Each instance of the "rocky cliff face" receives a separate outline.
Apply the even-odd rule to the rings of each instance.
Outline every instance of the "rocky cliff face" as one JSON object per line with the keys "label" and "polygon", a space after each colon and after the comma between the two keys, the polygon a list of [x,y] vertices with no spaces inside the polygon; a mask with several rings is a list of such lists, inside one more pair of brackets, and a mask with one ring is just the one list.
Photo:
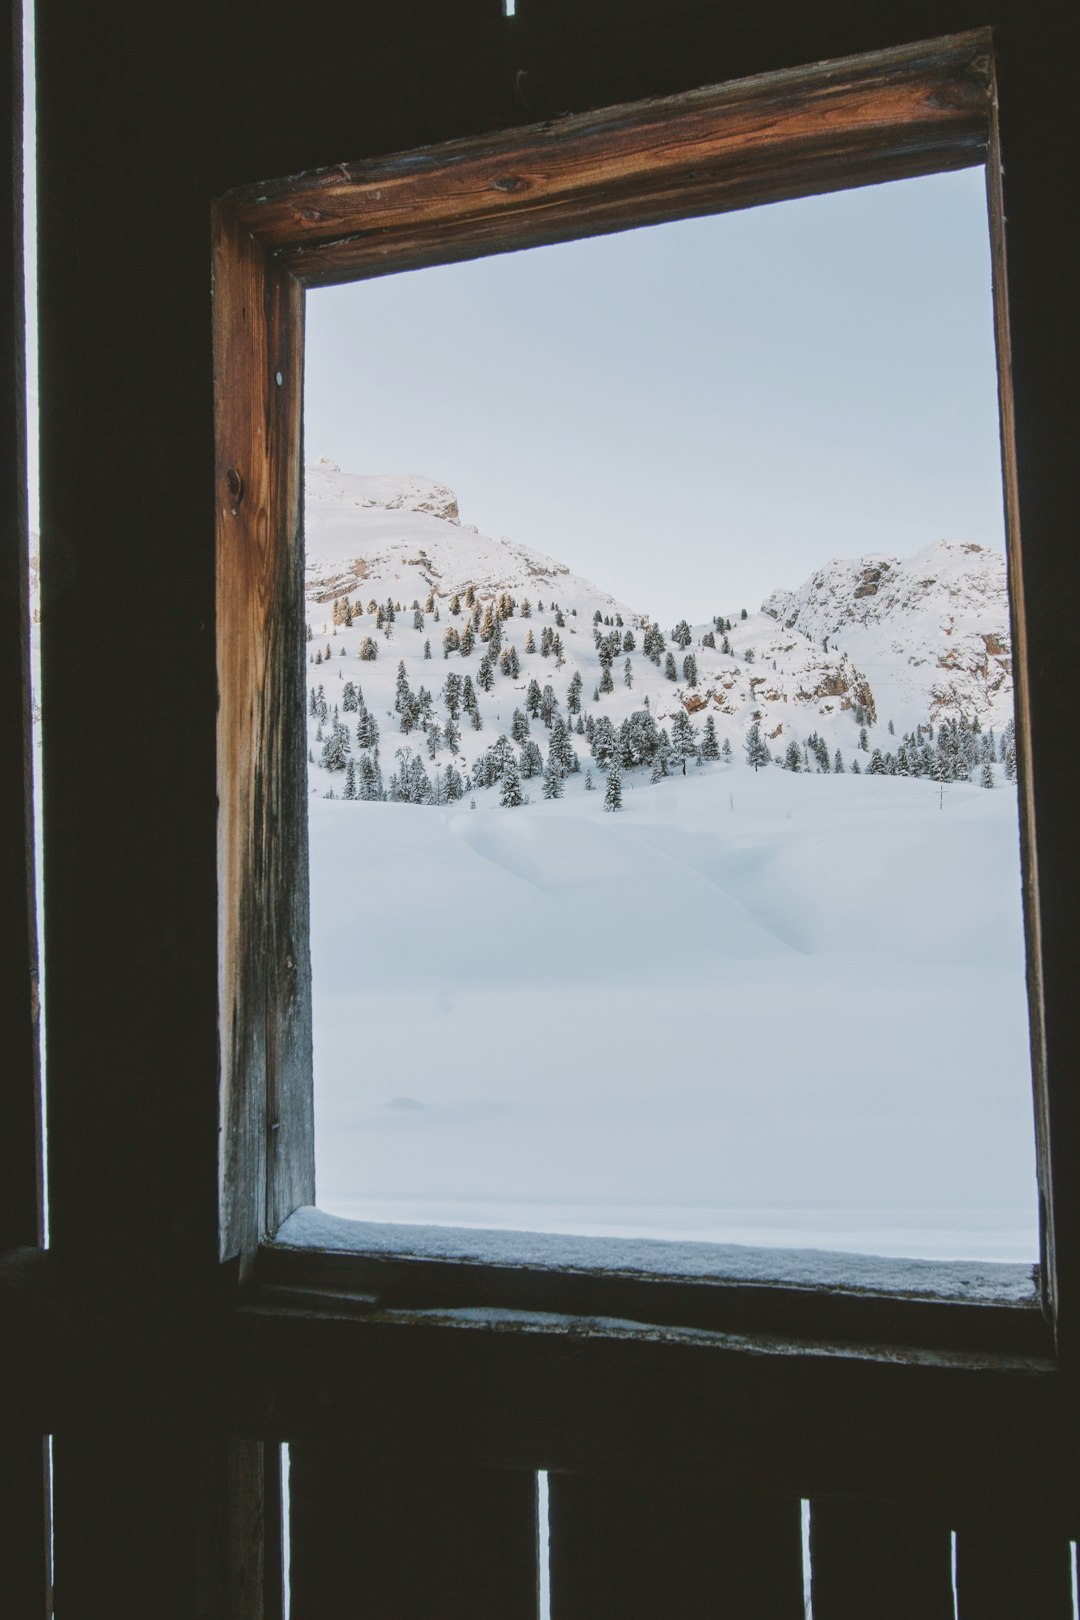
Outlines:
{"label": "rocky cliff face", "polygon": [[1011,718],[1013,701],[1012,647],[1004,555],[968,542],[938,541],[907,559],[878,555],[829,562],[795,591],[777,590],[764,602],[762,610],[784,627],[823,645],[841,647],[865,670],[876,695],[878,713],[895,712],[896,722],[917,716],[938,719],[961,713],[999,726]]}

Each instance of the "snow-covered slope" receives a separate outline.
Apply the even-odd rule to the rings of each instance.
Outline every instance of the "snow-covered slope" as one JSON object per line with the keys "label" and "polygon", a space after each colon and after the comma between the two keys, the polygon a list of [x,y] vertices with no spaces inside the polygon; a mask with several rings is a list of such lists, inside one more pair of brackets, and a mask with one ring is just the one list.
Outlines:
{"label": "snow-covered slope", "polygon": [[615,611],[615,600],[553,558],[507,540],[493,541],[472,526],[460,524],[456,495],[444,486],[416,475],[367,476],[345,473],[325,457],[306,469],[306,569],[308,594],[314,602],[329,602],[336,596],[359,589],[366,596],[388,591],[408,604],[415,597],[423,600],[432,588],[444,598],[473,584],[483,596],[499,590],[524,590],[535,596],[558,590],[559,600],[568,606],[586,601]]}
{"label": "snow-covered slope", "polygon": [[840,645],[869,677],[879,715],[887,714],[903,726],[962,713],[1001,728],[1012,716],[1013,694],[1010,624],[1004,554],[971,543],[939,540],[906,560],[880,554],[829,562],[796,590],[776,590],[762,607],[787,630],[796,631],[818,644]]}

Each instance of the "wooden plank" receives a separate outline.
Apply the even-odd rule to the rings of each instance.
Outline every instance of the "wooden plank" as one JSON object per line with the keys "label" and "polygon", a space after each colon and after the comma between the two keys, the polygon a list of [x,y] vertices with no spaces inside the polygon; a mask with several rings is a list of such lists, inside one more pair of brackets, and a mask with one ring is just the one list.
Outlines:
{"label": "wooden plank", "polygon": [[[34,1248],[42,1242],[42,1156],[38,1021],[38,976],[32,814],[32,739],[29,646],[24,330],[25,314],[22,251],[22,5],[8,0],[0,60],[0,106],[10,109],[4,132],[4,183],[0,191],[0,372],[6,383],[0,394],[0,691],[6,699],[0,706],[0,1005],[0,1250]],[[46,1615],[49,1589],[47,1451],[40,1433],[5,1428],[0,1429],[0,1613],[30,1617]],[[27,1395],[15,1369],[34,1352],[19,1340],[27,1321],[6,1314],[2,1332],[13,1411],[3,1413],[3,1420],[27,1419]]]}
{"label": "wooden plank", "polygon": [[936,1359],[903,1352],[873,1360],[823,1347],[687,1333],[498,1312],[329,1314],[310,1305],[244,1309],[233,1320],[226,1394],[231,1420],[241,1432],[364,1444],[370,1450],[441,1450],[466,1462],[571,1472],[706,1473],[729,1491],[796,1496],[887,1495],[951,1515],[964,1500],[1035,1502],[1080,1516],[1080,1485],[1074,1463],[1080,1436],[1066,1381],[1047,1363],[988,1364],[945,1354]]}
{"label": "wooden plank", "polygon": [[38,1026],[38,978],[32,814],[32,736],[29,651],[27,477],[25,420],[24,297],[22,256],[21,5],[11,0],[4,13],[8,24],[0,57],[0,105],[13,109],[5,131],[5,177],[0,208],[0,374],[6,379],[0,398],[0,687],[7,699],[0,707],[0,909],[5,922],[0,930],[0,1104],[0,1249],[42,1242],[41,1176],[42,1156]]}
{"label": "wooden plank", "polygon": [[1080,263],[1076,233],[1061,229],[1061,182],[1051,155],[1067,137],[1065,66],[1059,52],[1048,54],[1030,28],[1005,28],[997,43],[997,88],[988,179],[1001,404],[1003,465],[1015,655],[1018,758],[1029,998],[1045,1275],[1060,1348],[1080,1371],[1080,1099],[1072,1079],[1080,1059],[1080,1029],[1068,965],[1075,957],[1076,916],[1067,885],[1057,879],[1073,859],[1074,831],[1066,807],[1080,791],[1080,763],[1055,742],[1069,600],[1080,583],[1075,551],[1066,537],[1080,494],[1080,470],[1070,449],[1080,428],[1075,378],[1080,362],[1080,334],[1072,310]]}
{"label": "wooden plank", "polygon": [[39,1436],[0,1431],[0,1614],[43,1620],[50,1610],[48,1467],[47,1443]]}
{"label": "wooden plank", "polygon": [[331,168],[307,177],[251,188],[228,199],[228,206],[309,285],[370,275],[772,200],[977,162],[987,140],[989,36],[977,36],[771,75],[635,106],[619,107],[472,141]]}
{"label": "wooden plank", "polygon": [[[1031,1281],[1029,1298],[1024,1303],[929,1296],[935,1268],[928,1263],[923,1279],[926,1295],[875,1292],[870,1282],[836,1286],[732,1281],[621,1272],[613,1267],[610,1250],[598,1244],[598,1266],[561,1267],[557,1263],[516,1265],[466,1259],[430,1259],[364,1251],[324,1253],[274,1242],[261,1247],[257,1264],[259,1286],[326,1294],[328,1305],[336,1293],[343,1305],[350,1296],[370,1295],[386,1309],[497,1307],[707,1329],[736,1334],[804,1336],[811,1320],[816,1341],[851,1346],[907,1345],[920,1348],[983,1351],[994,1361],[1004,1354],[1045,1355],[1051,1352],[1052,1334]],[[949,1273],[962,1286],[963,1271]]]}
{"label": "wooden plank", "polygon": [[947,1521],[898,1504],[866,1501],[815,1501],[811,1503],[810,1538],[813,1620],[895,1620],[954,1620],[951,1534]]}
{"label": "wooden plank", "polygon": [[216,405],[219,832],[219,924],[223,1145],[221,1165],[222,1259],[240,1253],[243,1271],[260,1240],[300,1204],[314,1202],[306,761],[304,726],[302,476],[300,458],[303,322],[302,293],[290,275],[272,267],[252,237],[219,211],[215,217],[215,401]]}
{"label": "wooden plank", "polygon": [[549,1482],[551,1620],[592,1620],[599,1615],[618,1615],[621,1620],[727,1620],[804,1620],[800,1502],[725,1495],[713,1488],[708,1474],[673,1481],[635,1474],[612,1476],[551,1474]]}
{"label": "wooden plank", "polygon": [[1071,1550],[1068,1534],[1058,1525],[1049,1525],[1020,1511],[1006,1514],[990,1514],[985,1520],[963,1525],[957,1532],[956,1553],[957,1620],[1017,1620],[1021,1616],[1044,1620],[1073,1620]]}
{"label": "wooden plank", "polygon": [[536,1477],[532,1472],[507,1473],[436,1462],[409,1465],[389,1451],[380,1454],[359,1446],[352,1452],[301,1444],[291,1447],[290,1474],[291,1620],[322,1620],[330,1614],[345,1620],[475,1620],[478,1615],[498,1616],[500,1620],[537,1620],[538,1600]]}

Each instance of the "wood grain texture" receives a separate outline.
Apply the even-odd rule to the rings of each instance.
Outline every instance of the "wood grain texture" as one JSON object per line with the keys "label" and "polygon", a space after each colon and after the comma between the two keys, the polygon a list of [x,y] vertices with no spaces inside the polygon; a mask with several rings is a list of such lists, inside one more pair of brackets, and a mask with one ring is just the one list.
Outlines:
{"label": "wood grain texture", "polygon": [[417,1467],[361,1446],[345,1451],[300,1444],[291,1447],[290,1478],[291,1614],[294,1620],[415,1620],[470,1620],[489,1615],[504,1620],[537,1620],[538,1599],[536,1478],[532,1472],[510,1472],[431,1463]]}
{"label": "wood grain texture", "polygon": [[336,167],[308,177],[248,189],[227,199],[237,218],[311,286],[606,231],[977,162],[986,144],[989,61],[987,35],[894,52],[884,59],[845,61],[696,92],[640,106],[615,108],[469,142]]}
{"label": "wood grain texture", "polygon": [[815,1501],[811,1503],[810,1542],[814,1620],[934,1620],[954,1620],[951,1534],[947,1519],[934,1519],[918,1510],[887,1502]]}
{"label": "wood grain texture", "polygon": [[663,1480],[631,1473],[615,1476],[549,1475],[551,1620],[591,1620],[600,1615],[617,1615],[622,1620],[763,1620],[804,1620],[800,1501],[755,1500],[751,1495],[725,1495],[714,1488],[707,1471],[681,1480]]}
{"label": "wood grain texture", "polygon": [[263,1234],[314,1195],[304,700],[302,485],[300,422],[302,391],[302,293],[293,278],[273,265],[236,221],[218,212],[215,235],[215,394],[217,429],[217,567],[220,977],[223,1147],[221,1164],[222,1258],[241,1254],[243,1271]]}

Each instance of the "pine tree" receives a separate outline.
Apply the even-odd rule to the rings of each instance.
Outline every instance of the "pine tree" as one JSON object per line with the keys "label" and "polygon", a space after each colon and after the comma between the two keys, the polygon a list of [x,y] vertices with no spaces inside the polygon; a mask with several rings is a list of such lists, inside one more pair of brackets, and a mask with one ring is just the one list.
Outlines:
{"label": "pine tree", "polygon": [[995,781],[993,767],[988,759],[982,766],[981,779],[981,786],[986,789],[992,789],[995,785]]}
{"label": "pine tree", "polygon": [[632,662],[629,656],[624,661],[624,684],[628,687],[632,687],[633,683]]}
{"label": "pine tree", "polygon": [[688,686],[695,687],[698,683],[698,671],[696,657],[693,653],[688,653],[683,661],[683,679]]}
{"label": "pine tree", "polygon": [[729,739],[725,737],[724,741],[721,747],[721,759],[726,764],[730,764],[733,759],[733,751],[731,743]]}
{"label": "pine tree", "polygon": [[460,636],[460,652],[462,657],[467,657],[471,654],[475,640],[473,628],[471,622],[466,622]]}
{"label": "pine tree", "polygon": [[555,800],[560,799],[564,796],[563,775],[562,768],[551,751],[543,775],[543,796],[545,800]]}
{"label": "pine tree", "polygon": [[366,636],[361,639],[358,651],[359,658],[364,661],[374,661],[377,657],[377,645],[371,637]]}
{"label": "pine tree", "polygon": [[422,612],[418,607],[414,610],[413,621],[413,626],[414,630],[420,630],[424,628],[424,617]]}
{"label": "pine tree", "polygon": [[591,769],[586,771],[585,781],[584,785],[585,791],[590,792],[594,791],[594,785],[592,777]]}
{"label": "pine tree", "polygon": [[450,653],[459,650],[461,645],[460,636],[456,628],[452,625],[448,625],[443,636],[443,646],[444,658],[448,658]]}
{"label": "pine tree", "polygon": [[701,748],[701,757],[705,760],[714,761],[720,759],[720,749],[716,729],[715,717],[711,713],[706,720],[703,733]]}
{"label": "pine tree", "polygon": [[833,767],[833,774],[843,774],[845,769],[841,752],[838,748],[834,754]]}
{"label": "pine tree", "polygon": [[569,714],[581,714],[582,677],[580,671],[575,671],[568,686],[566,705]]}
{"label": "pine tree", "polygon": [[432,658],[432,654],[430,640],[426,639],[424,643],[423,652],[423,656],[425,660],[429,660]]}
{"label": "pine tree", "polygon": [[523,744],[529,734],[529,725],[527,716],[519,709],[515,708],[513,712],[511,728],[511,735],[518,744]]}
{"label": "pine tree", "polygon": [[604,799],[604,810],[613,812],[622,809],[621,769],[617,757],[613,757],[607,773],[607,780]]}
{"label": "pine tree", "polygon": [[355,800],[357,796],[356,769],[355,761],[349,758],[346,768],[343,798],[347,800]]}
{"label": "pine tree", "polygon": [[696,731],[686,711],[680,706],[672,725],[671,741],[676,757],[682,762],[682,774],[686,775],[686,761],[697,753]]}
{"label": "pine tree", "polygon": [[769,749],[762,735],[759,722],[754,720],[748,729],[745,741],[745,747],[747,762],[755,771],[768,764],[770,759]]}
{"label": "pine tree", "polygon": [[500,798],[501,807],[508,808],[519,807],[525,803],[525,797],[522,791],[516,764],[511,757],[504,768],[502,775],[502,790]]}
{"label": "pine tree", "polygon": [[674,657],[672,652],[668,651],[665,662],[664,673],[666,678],[673,682],[677,680],[677,671]]}
{"label": "pine tree", "polygon": [[800,751],[797,743],[792,739],[788,744],[783,763],[783,768],[793,772],[801,772],[802,766]]}

